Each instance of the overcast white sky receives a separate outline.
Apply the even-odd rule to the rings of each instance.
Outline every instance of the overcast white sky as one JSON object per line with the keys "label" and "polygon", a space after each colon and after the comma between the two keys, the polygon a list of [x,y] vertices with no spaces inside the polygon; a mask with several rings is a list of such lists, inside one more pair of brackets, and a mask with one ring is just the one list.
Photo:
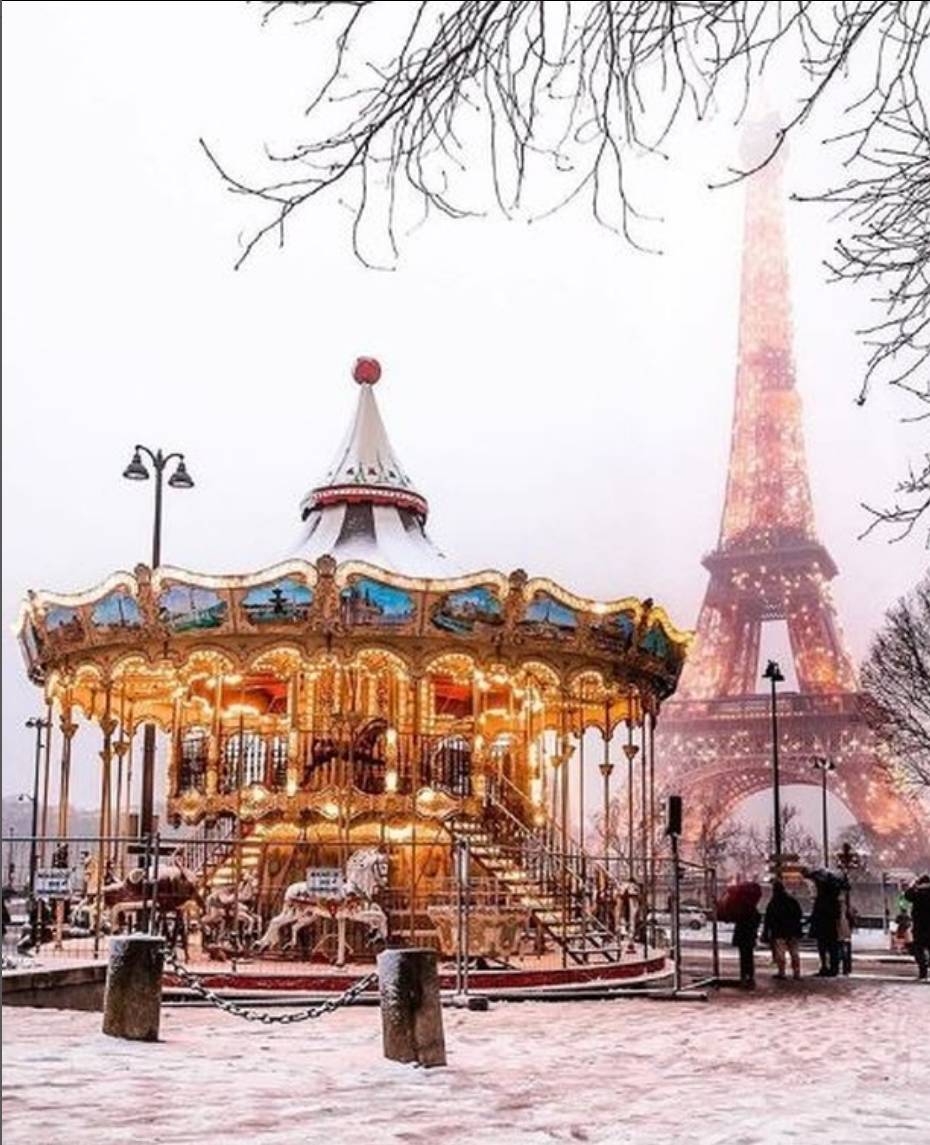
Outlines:
{"label": "overcast white sky", "polygon": [[[30,3],[3,4],[3,794],[31,789],[33,739],[23,720],[42,711],[41,693],[26,681],[10,629],[27,588],[80,591],[150,556],[153,488],[121,480],[134,443],[185,452],[196,489],[165,492],[164,562],[205,572],[253,571],[282,558],[295,533],[299,498],[322,476],[339,442],[357,395],[348,373],[357,355],[377,355],[385,368],[377,398],[400,459],[431,503],[430,533],[463,567],[525,568],[594,598],[653,595],[682,628],[693,627],[707,581],[699,558],[715,546],[722,506],[734,386],[742,195],[739,188],[707,192],[704,176],[724,166],[713,131],[681,139],[674,163],[636,172],[647,206],[667,220],[655,234],[662,257],[635,253],[577,209],[534,224],[435,219],[408,237],[396,272],[366,271],[350,254],[348,209],[331,204],[298,219],[283,250],[267,247],[236,273],[237,235],[255,218],[251,205],[226,193],[197,145],[202,134],[234,168],[286,139],[313,84],[306,33],[283,18],[262,29],[259,7],[236,3]],[[822,266],[833,233],[815,207],[791,206],[789,216],[798,369],[818,530],[842,570],[834,588],[843,626],[858,661],[888,607],[915,584],[928,562],[921,536],[890,547],[885,536],[856,540],[867,523],[859,502],[883,500],[917,443],[890,394],[877,391],[864,410],[854,405],[864,354],[852,330],[868,317],[867,298],[825,284]],[[831,169],[819,132],[791,152],[791,189],[822,186]],[[95,802],[97,767],[92,744],[74,790],[79,801]]]}

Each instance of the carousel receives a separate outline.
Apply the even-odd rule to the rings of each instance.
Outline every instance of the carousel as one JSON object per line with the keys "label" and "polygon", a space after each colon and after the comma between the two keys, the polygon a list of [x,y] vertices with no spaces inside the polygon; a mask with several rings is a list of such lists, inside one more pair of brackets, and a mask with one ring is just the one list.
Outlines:
{"label": "carousel", "polygon": [[[88,737],[100,776],[99,832],[89,851],[95,874],[83,887],[85,913],[104,934],[126,921],[109,888],[149,888],[151,916],[183,921],[189,958],[222,959],[271,981],[277,973],[327,974],[369,962],[383,945],[433,946],[443,959],[467,958],[475,973],[539,975],[567,984],[664,973],[667,955],[641,923],[664,838],[656,803],[654,738],[663,703],[675,691],[690,638],[650,599],[592,601],[521,570],[462,572],[434,545],[426,529],[428,504],[396,458],[374,397],[381,366],[361,358],[352,371],[358,387],[354,419],[328,473],[300,502],[301,538],[290,559],[248,574],[209,576],[157,564],[114,574],[98,587],[81,593],[29,592],[17,630],[31,680],[43,689],[50,719],[48,762],[59,808],[56,832],[41,842],[50,851],[68,838],[68,791],[79,738]],[[143,455],[137,450],[126,476],[146,476]]]}

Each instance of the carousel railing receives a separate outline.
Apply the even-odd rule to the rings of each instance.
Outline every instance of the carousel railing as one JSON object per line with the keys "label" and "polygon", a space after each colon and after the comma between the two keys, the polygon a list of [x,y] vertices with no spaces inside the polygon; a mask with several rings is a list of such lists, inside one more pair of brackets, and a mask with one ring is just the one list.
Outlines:
{"label": "carousel railing", "polygon": [[505,777],[495,776],[488,782],[485,805],[480,816],[462,814],[453,819],[452,834],[457,841],[468,846],[471,859],[513,891],[536,925],[558,943],[567,962],[609,961],[619,959],[624,944],[630,941],[635,920],[629,908],[626,916],[604,909],[606,902],[629,903],[629,895],[601,869],[598,898],[591,898],[590,858],[582,851],[562,852],[552,846],[546,824],[530,826],[515,808],[530,816],[537,811]]}
{"label": "carousel railing", "polygon": [[[491,797],[484,817],[459,815],[448,825],[436,824],[429,838],[392,839],[385,825],[355,839],[305,831],[275,838],[206,837],[203,833],[167,833],[147,841],[143,855],[139,839],[96,838],[44,839],[40,846],[61,866],[38,870],[36,901],[26,912],[36,924],[30,935],[22,925],[5,936],[5,951],[32,957],[104,958],[111,934],[142,928],[163,935],[193,960],[241,958],[291,962],[326,960],[337,950],[338,907],[352,859],[361,850],[377,850],[385,856],[385,880],[371,893],[373,905],[368,915],[348,920],[348,942],[358,960],[374,960],[372,936],[395,945],[432,945],[446,956],[456,941],[459,904],[467,900],[475,922],[467,940],[470,955],[488,955],[501,960],[546,954],[563,965],[622,961],[635,938],[641,954],[657,943],[635,928],[636,917],[622,915],[623,885],[603,879],[601,865],[586,855],[563,855],[546,844],[546,833],[523,823]],[[289,906],[294,886],[318,893],[328,910],[303,918]],[[123,853],[134,867],[121,870],[109,862],[109,856]],[[277,919],[276,941],[260,943]]]}

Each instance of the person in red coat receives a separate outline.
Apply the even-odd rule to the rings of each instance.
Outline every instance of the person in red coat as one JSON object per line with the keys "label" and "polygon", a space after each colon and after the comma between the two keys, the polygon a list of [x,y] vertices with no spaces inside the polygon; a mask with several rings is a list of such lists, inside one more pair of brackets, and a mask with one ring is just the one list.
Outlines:
{"label": "person in red coat", "polygon": [[731,917],[734,924],[732,943],[739,950],[740,983],[747,988],[752,988],[755,984],[755,952],[762,915],[758,909],[758,904],[762,896],[762,888],[758,882],[746,882],[727,889],[731,892]]}

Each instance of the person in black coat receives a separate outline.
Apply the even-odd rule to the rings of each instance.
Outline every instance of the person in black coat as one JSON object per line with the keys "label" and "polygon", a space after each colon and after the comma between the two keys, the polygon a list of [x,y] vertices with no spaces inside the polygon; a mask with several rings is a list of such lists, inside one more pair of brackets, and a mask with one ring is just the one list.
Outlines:
{"label": "person in black coat", "polygon": [[803,913],[799,900],[787,891],[781,879],[775,879],[772,884],[771,898],[765,910],[763,921],[762,940],[771,946],[777,970],[776,977],[783,980],[786,975],[786,964],[790,955],[793,977],[798,980],[801,976],[800,951],[800,941],[803,931]]}
{"label": "person in black coat", "polygon": [[912,936],[910,948],[918,966],[918,978],[926,980],[930,971],[930,875],[923,874],[903,892],[903,896],[911,905]]}
{"label": "person in black coat", "polygon": [[738,948],[739,954],[740,982],[745,988],[752,988],[755,984],[755,965],[754,954],[762,917],[757,905],[761,898],[762,890],[758,883],[751,882],[738,885],[740,893],[733,914],[734,926],[731,944]]}
{"label": "person in black coat", "polygon": [[814,869],[802,868],[802,875],[815,884],[815,897],[810,916],[809,931],[810,937],[816,939],[820,963],[817,976],[837,976],[839,969],[839,903],[841,892],[848,884],[844,878],[824,869]]}

